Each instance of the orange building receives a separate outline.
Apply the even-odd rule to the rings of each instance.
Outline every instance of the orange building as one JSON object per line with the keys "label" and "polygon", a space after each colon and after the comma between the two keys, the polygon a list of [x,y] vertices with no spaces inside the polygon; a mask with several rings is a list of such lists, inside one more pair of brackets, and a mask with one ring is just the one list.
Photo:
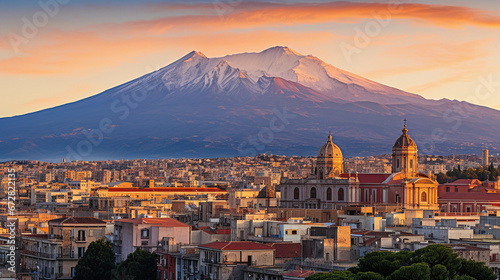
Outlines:
{"label": "orange building", "polygon": [[281,207],[315,209],[342,209],[347,206],[354,205],[384,205],[402,209],[413,209],[438,210],[438,183],[428,176],[418,171],[418,151],[416,143],[409,135],[405,124],[401,135],[396,141],[392,149],[392,173],[379,174],[367,173],[363,174],[353,173],[344,173],[342,153],[339,147],[333,143],[329,134],[327,143],[323,145],[318,154],[317,161],[309,177],[300,179],[283,179],[278,188],[281,192]]}
{"label": "orange building", "polygon": [[439,200],[440,212],[464,213],[477,213],[485,211],[496,211],[500,209],[500,190],[498,181],[495,182],[487,181],[482,182],[476,179],[460,179],[453,182],[440,185],[438,194]]}

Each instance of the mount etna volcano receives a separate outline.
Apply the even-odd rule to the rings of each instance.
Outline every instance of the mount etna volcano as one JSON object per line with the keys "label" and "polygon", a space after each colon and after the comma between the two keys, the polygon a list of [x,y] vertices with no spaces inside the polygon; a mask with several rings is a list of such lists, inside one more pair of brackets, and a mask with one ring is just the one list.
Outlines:
{"label": "mount etna volcano", "polygon": [[335,142],[342,150],[345,156],[368,155],[390,153],[393,143],[401,133],[403,119],[407,118],[409,133],[416,142],[421,153],[434,154],[451,154],[480,153],[481,148],[500,149],[500,111],[463,102],[448,100],[432,100],[375,82],[334,67],[313,56],[300,54],[286,47],[274,47],[258,53],[245,53],[210,59],[198,52],[192,52],[163,68],[83,100],[28,114],[0,119],[0,160],[19,159],[30,159],[54,161],[80,159],[84,160],[145,158],[246,156],[261,153],[296,155],[315,155],[331,131]]}

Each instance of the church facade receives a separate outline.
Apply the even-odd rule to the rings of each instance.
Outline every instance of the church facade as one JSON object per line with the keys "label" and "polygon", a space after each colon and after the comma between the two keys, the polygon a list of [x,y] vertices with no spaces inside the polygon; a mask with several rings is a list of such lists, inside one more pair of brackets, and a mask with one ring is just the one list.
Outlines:
{"label": "church facade", "polygon": [[278,187],[281,192],[280,207],[291,208],[320,209],[342,209],[347,206],[358,205],[362,206],[385,205],[393,205],[403,209],[419,209],[438,210],[438,202],[437,197],[438,183],[424,174],[418,172],[418,151],[416,143],[409,135],[405,124],[401,135],[396,141],[392,150],[392,173],[360,173],[345,173],[344,168],[342,153],[339,147],[333,143],[331,134],[319,151],[316,162],[311,173],[308,177],[300,179],[283,179]]}

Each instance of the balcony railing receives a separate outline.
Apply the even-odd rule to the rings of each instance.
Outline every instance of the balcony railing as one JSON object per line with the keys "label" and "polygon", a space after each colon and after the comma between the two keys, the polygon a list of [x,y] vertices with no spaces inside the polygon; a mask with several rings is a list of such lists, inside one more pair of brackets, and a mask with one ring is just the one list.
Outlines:
{"label": "balcony railing", "polygon": [[57,254],[55,253],[49,253],[39,252],[27,250],[21,250],[21,255],[31,256],[34,257],[50,259],[55,259],[57,258]]}
{"label": "balcony railing", "polygon": [[219,263],[218,260],[210,258],[204,258],[201,260],[205,263],[215,263],[215,264]]}

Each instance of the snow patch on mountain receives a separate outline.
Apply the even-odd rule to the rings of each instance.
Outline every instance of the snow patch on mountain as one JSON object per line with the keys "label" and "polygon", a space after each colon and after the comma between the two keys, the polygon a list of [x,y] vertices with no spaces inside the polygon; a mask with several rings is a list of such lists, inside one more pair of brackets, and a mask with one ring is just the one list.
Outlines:
{"label": "snow patch on mountain", "polygon": [[160,70],[154,75],[160,75],[163,83],[169,92],[177,91],[182,88],[203,90],[209,88],[218,93],[228,95],[237,88],[246,87],[253,93],[262,94],[267,90],[261,78],[266,77],[275,77],[300,84],[322,94],[324,100],[341,99],[347,101],[371,101],[387,104],[396,103],[419,102],[425,100],[420,96],[389,87],[337,68],[324,62],[316,57],[309,55],[305,56],[287,47],[276,46],[257,53],[245,53],[229,55],[223,57],[209,58],[199,52],[193,51],[177,61]]}

